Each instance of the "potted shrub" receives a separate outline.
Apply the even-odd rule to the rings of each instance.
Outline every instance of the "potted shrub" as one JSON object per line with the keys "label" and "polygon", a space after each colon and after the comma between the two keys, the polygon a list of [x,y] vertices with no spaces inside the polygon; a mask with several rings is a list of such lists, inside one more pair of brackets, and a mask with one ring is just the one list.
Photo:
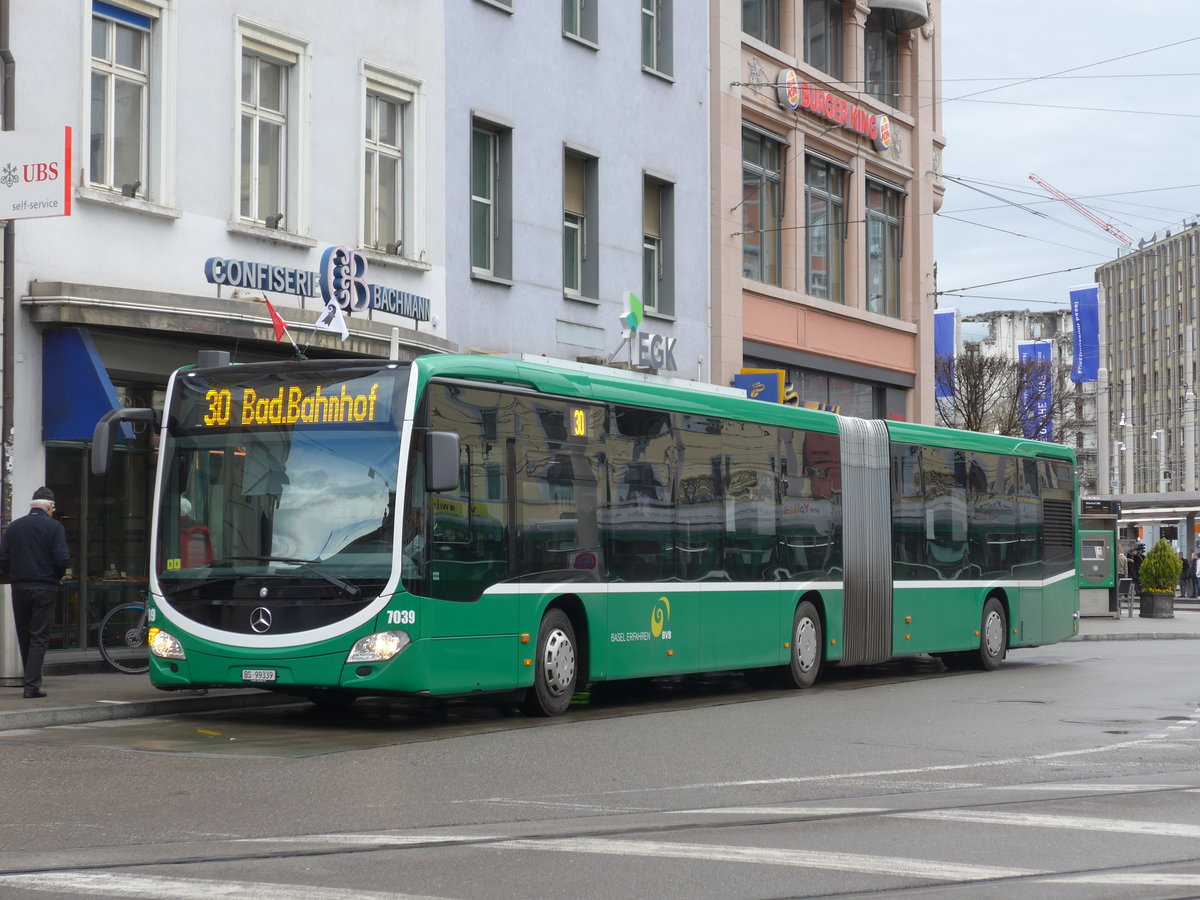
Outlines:
{"label": "potted shrub", "polygon": [[1181,568],[1181,561],[1172,547],[1167,541],[1160,539],[1148,553],[1140,568],[1139,575],[1140,603],[1140,617],[1173,617],[1173,601],[1175,589],[1179,583]]}

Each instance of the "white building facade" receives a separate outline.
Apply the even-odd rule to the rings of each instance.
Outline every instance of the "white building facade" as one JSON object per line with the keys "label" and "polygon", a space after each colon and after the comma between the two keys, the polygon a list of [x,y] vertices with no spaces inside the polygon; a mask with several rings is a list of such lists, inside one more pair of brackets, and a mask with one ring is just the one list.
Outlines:
{"label": "white building facade", "polygon": [[[72,563],[51,637],[51,650],[86,648],[105,609],[138,596],[145,586],[154,436],[145,429],[120,453],[115,471],[105,479],[89,475],[85,450],[97,417],[115,404],[160,407],[169,372],[207,350],[226,350],[236,362],[293,357],[292,339],[310,356],[387,356],[394,343],[401,359],[456,348],[446,335],[444,22],[416,0],[339,5],[336,12],[319,0],[207,0],[203,5],[172,0],[75,0],[35,5],[5,1],[0,8],[13,88],[6,100],[5,127],[20,132],[70,127],[71,215],[15,221],[6,243],[4,341],[6,490],[4,520],[24,514],[35,486],[49,484],[68,534]],[[344,247],[365,263],[370,308],[349,313],[350,340],[311,328],[325,301],[318,287],[323,256],[330,247]],[[12,675],[15,643],[9,626],[0,645],[1,675]],[[265,297],[288,325],[290,336],[277,343]]]}

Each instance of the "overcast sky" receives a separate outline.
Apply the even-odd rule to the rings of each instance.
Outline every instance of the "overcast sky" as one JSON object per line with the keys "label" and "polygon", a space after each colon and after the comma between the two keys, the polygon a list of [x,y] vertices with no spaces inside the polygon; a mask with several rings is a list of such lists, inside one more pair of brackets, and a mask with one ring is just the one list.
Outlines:
{"label": "overcast sky", "polygon": [[1094,267],[1116,258],[1121,242],[1028,179],[1033,172],[1138,242],[1200,219],[1200,0],[943,0],[941,20],[944,130],[947,143],[942,162],[947,194],[934,228],[939,291],[961,291],[968,296],[940,296],[938,308],[958,308],[963,316],[992,309],[1054,310],[1067,307],[1069,287],[1094,282]]}

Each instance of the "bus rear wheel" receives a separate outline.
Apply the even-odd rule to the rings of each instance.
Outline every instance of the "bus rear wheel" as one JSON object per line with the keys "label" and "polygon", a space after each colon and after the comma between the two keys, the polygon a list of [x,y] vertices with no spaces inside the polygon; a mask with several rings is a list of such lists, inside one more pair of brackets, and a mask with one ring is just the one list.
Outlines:
{"label": "bus rear wheel", "polygon": [[526,714],[534,716],[557,716],[568,710],[578,677],[578,655],[576,650],[574,629],[568,616],[561,609],[551,609],[544,615],[539,628],[534,665],[534,684],[527,691],[523,705]]}
{"label": "bus rear wheel", "polygon": [[1003,606],[997,598],[990,596],[985,603],[982,615],[980,637],[980,648],[972,661],[979,668],[985,670],[994,670],[998,668],[1006,655],[1007,634],[1008,626]]}
{"label": "bus rear wheel", "polygon": [[791,644],[789,663],[783,670],[786,686],[804,689],[812,686],[816,681],[820,671],[823,653],[823,636],[820,618],[814,605],[808,601],[803,601],[797,607],[794,615],[791,633]]}

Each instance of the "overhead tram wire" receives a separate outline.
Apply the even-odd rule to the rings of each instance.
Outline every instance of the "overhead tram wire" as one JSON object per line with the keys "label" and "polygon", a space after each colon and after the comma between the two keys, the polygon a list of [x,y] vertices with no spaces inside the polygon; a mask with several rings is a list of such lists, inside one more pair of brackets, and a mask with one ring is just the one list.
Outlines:
{"label": "overhead tram wire", "polygon": [[974,186],[952,176],[947,176],[943,174],[943,178],[968,189],[983,194],[1034,216],[1063,226],[1090,236],[1096,236],[1093,229],[1087,229],[1073,222],[1069,222],[1039,211],[1031,209],[1027,206]]}
{"label": "overhead tram wire", "polygon": [[976,284],[953,290],[960,291],[971,290],[1038,278],[1067,273],[1091,267],[1092,266],[1082,265],[1032,275],[1022,276],[985,283]]}
{"label": "overhead tram wire", "polygon": [[1020,79],[1010,83],[989,88],[952,98],[943,98],[942,103],[951,102],[976,97],[984,94],[1051,78],[1055,78],[1085,69],[1174,47],[1200,40],[1200,36],[1197,36],[1111,58],[1090,63],[1043,75]]}
{"label": "overhead tram wire", "polygon": [[1114,114],[1160,116],[1186,118],[1200,118],[1200,113],[1189,113],[1134,109],[1123,109],[1068,105],[1036,103],[1016,101],[967,99],[967,102],[996,105],[1020,106],[1034,108],[1094,112]]}
{"label": "overhead tram wire", "polygon": [[970,220],[939,212],[935,215],[939,218],[943,218],[1012,236],[1034,241],[1039,243],[1103,257],[1106,255],[1098,251],[1081,248],[1033,236]]}
{"label": "overhead tram wire", "polygon": [[[1001,209],[1005,206],[1012,206],[1073,229],[1092,237],[1101,237],[1094,230],[1035,211],[1030,207],[1056,202],[1028,190],[1024,186],[986,179],[973,179],[943,173],[943,179],[1001,201],[1002,206],[979,207],[960,209],[952,212],[965,213]],[[1115,200],[1111,202],[1154,210],[1160,213],[1174,214],[1170,219],[1110,209],[1104,205],[1091,203],[1090,208],[1104,213],[1116,221],[1135,231],[1157,230],[1162,227],[1170,228],[1180,224],[1187,229],[1200,223],[1200,213],[1189,210],[1149,206],[1128,201]],[[981,184],[991,187],[1004,187],[1015,193],[1033,198],[1029,203],[1016,203],[976,186]],[[1184,185],[1172,187],[1148,189],[1144,191],[1124,191],[1108,195],[1102,194],[1088,195],[1083,199],[1165,191],[1179,191],[1193,189],[1200,185]],[[961,218],[944,211],[939,211],[936,215],[940,217],[1037,240],[1029,236],[1007,231],[967,219]],[[1149,229],[1144,225],[1134,225],[1120,214],[1150,223]],[[1052,241],[1042,242],[1057,245]]]}
{"label": "overhead tram wire", "polygon": [[[1089,205],[1096,209],[1104,209],[1090,201],[1103,200],[1113,203],[1153,210],[1163,213],[1172,213],[1176,216],[1195,216],[1200,215],[1191,209],[1157,206],[1116,199],[1120,196],[1146,194],[1160,192],[1175,192],[1200,188],[1200,183],[1186,185],[1115,192],[1109,193],[1082,195],[1077,199],[1089,201]],[[943,173],[943,178],[948,177],[963,185],[976,184],[996,188],[1006,188],[1016,193],[1028,195],[1033,199],[1029,206],[1045,205],[1055,202],[1020,185],[986,179],[963,176],[948,176]],[[990,210],[1000,208],[995,206],[963,208],[956,212],[972,212]]]}

